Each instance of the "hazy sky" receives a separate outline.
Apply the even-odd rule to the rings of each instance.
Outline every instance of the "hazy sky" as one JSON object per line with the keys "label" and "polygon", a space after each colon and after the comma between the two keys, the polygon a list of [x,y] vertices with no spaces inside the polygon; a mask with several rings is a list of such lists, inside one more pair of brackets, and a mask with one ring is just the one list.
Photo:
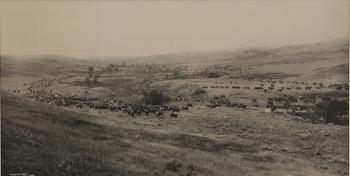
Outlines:
{"label": "hazy sky", "polygon": [[83,57],[94,55],[115,56],[122,56],[145,55],[179,51],[198,50],[231,49],[252,46],[276,46],[300,43],[310,43],[348,36],[348,0],[237,0],[217,2],[213,1],[179,1],[135,1],[131,2],[121,1],[105,1],[101,2],[93,1],[84,2],[80,1],[63,2],[33,1],[1,2],[1,54],[14,54],[19,55],[56,53],[70,56]]}

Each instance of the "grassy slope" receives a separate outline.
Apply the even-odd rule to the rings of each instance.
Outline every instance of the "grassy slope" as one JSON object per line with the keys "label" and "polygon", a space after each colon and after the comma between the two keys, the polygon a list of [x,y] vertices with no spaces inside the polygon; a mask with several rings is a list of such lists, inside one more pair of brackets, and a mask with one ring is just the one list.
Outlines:
{"label": "grassy slope", "polygon": [[[348,65],[348,61],[349,55],[348,51],[349,45],[348,39],[337,39],[318,43],[306,44],[290,45],[274,48],[245,48],[233,50],[196,51],[190,52],[185,52],[171,53],[159,55],[125,58],[123,59],[110,57],[104,61],[108,62],[119,61],[121,60],[127,62],[152,62],[176,64],[183,64],[196,67],[206,66],[218,64],[221,65],[229,65],[238,66],[242,68],[253,68],[253,73],[259,73],[278,72],[288,74],[294,74],[299,75],[298,79],[308,80],[312,80],[316,79],[320,81],[326,81],[331,80],[343,82],[348,80],[348,75],[347,70],[341,72],[332,70],[339,65]],[[327,69],[327,74],[320,73],[317,69]]]}
{"label": "grassy slope", "polygon": [[303,175],[345,175],[348,168],[348,128],[331,125],[315,125],[302,123],[287,119],[281,115],[263,114],[254,112],[224,109],[209,110],[203,107],[196,107],[190,111],[181,114],[181,118],[175,119],[160,119],[148,117],[134,119],[119,113],[71,110],[30,102],[6,93],[2,93],[1,145],[2,149],[2,174],[6,175],[10,173],[25,172],[41,175],[82,175],[86,173],[90,175],[255,175],[284,175],[288,174]]}
{"label": "grassy slope", "polygon": [[81,61],[77,59],[63,56],[55,55],[45,55],[41,56],[35,56],[28,58],[22,58],[7,56],[1,56],[1,76],[11,76],[15,75],[28,76],[42,76],[55,75],[62,74],[67,66],[71,66],[75,64],[81,63]]}

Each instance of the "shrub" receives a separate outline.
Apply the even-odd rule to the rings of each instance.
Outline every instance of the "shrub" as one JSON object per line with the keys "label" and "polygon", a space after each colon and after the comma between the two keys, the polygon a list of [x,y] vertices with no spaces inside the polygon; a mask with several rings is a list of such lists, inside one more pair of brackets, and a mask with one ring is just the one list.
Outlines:
{"label": "shrub", "polygon": [[331,123],[343,125],[347,125],[348,123],[348,118],[343,117],[346,116],[348,113],[348,107],[349,109],[348,103],[347,101],[343,101],[333,100],[328,99],[323,101],[318,104],[317,103],[316,114],[317,114],[323,117],[325,122],[327,123]]}
{"label": "shrub", "polygon": [[143,93],[144,97],[144,101],[146,104],[159,105],[163,104],[170,101],[170,97],[162,94],[162,93],[155,89],[154,89],[149,92],[145,92]]}
{"label": "shrub", "polygon": [[198,88],[194,91],[193,95],[200,95],[206,92],[204,91],[206,90],[200,89],[202,88]]}
{"label": "shrub", "polygon": [[222,75],[218,72],[209,72],[208,74],[208,78],[217,78],[221,76]]}
{"label": "shrub", "polygon": [[222,75],[218,72],[214,71],[203,71],[199,73],[199,76],[209,78],[217,78],[221,76]]}
{"label": "shrub", "polygon": [[170,162],[167,162],[166,165],[167,169],[174,172],[178,172],[183,166],[183,165],[182,163],[177,161],[178,160],[174,160]]}

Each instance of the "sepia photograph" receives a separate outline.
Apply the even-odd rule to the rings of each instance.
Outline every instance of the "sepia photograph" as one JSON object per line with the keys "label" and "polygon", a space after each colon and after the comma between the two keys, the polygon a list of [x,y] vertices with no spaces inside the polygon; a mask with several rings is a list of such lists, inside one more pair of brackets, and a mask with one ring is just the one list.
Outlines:
{"label": "sepia photograph", "polygon": [[2,0],[0,4],[1,114],[1,175],[8,176],[239,176],[349,176],[349,0],[190,0],[186,1],[166,0],[121,0],[91,1],[67,0],[63,1],[35,0],[18,1]]}

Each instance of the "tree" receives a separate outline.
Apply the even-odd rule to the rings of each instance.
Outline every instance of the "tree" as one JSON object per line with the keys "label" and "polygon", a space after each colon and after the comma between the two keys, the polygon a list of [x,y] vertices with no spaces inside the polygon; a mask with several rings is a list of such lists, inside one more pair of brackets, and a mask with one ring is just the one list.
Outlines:
{"label": "tree", "polygon": [[173,71],[173,75],[175,79],[176,79],[180,77],[180,70],[176,69]]}
{"label": "tree", "polygon": [[109,74],[110,73],[112,72],[112,67],[107,67],[106,70]]}
{"label": "tree", "polygon": [[89,66],[88,69],[90,79],[93,75],[94,67],[93,66]]}
{"label": "tree", "polygon": [[99,78],[96,76],[93,77],[93,82],[95,83],[99,82],[96,80]]}

